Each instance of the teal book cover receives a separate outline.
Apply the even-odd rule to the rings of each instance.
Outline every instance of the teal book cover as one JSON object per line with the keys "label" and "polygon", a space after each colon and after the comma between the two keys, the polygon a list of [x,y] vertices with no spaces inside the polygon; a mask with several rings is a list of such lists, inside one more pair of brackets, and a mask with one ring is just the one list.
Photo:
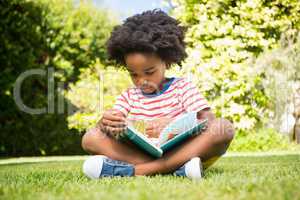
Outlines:
{"label": "teal book cover", "polygon": [[128,125],[126,130],[122,136],[122,139],[128,139],[137,146],[141,149],[154,157],[158,158],[162,156],[164,152],[165,152],[179,145],[188,138],[195,134],[198,134],[205,130],[207,123],[207,119],[201,121],[197,119],[197,112],[190,112],[176,118],[172,121],[164,128],[160,134],[159,138],[155,138],[153,141],[153,138],[149,138],[144,134],[138,130],[132,125]]}

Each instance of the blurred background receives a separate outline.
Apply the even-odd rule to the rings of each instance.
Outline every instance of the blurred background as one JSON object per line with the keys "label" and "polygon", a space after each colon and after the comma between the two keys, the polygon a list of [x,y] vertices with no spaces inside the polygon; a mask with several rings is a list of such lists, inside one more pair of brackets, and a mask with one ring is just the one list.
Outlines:
{"label": "blurred background", "polygon": [[115,0],[1,0],[0,6],[0,156],[64,155],[83,154],[80,144],[81,137],[85,130],[94,126],[104,110],[113,106],[116,96],[132,84],[126,71],[114,68],[113,63],[108,62],[105,47],[105,43],[113,28],[129,16],[149,9],[160,8],[177,19],[188,28],[186,38],[188,56],[181,69],[175,66],[166,73],[170,76],[190,76],[212,106],[217,116],[226,118],[234,122],[237,132],[229,151],[299,151],[300,137],[300,2],[296,0],[209,0],[205,1],[183,0],[151,0],[147,1]]}

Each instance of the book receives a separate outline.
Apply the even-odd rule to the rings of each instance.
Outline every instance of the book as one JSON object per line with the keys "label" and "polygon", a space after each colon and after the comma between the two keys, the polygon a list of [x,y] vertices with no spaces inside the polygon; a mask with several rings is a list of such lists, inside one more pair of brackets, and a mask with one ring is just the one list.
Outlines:
{"label": "book", "polygon": [[163,153],[173,148],[174,147],[180,145],[184,141],[193,135],[201,133],[206,127],[207,123],[207,119],[201,120],[197,120],[197,112],[190,112],[184,114],[177,118],[171,121],[161,132],[158,138],[149,138],[131,124],[128,125],[126,131],[121,135],[121,139],[128,139],[136,145],[141,149],[151,155],[157,158],[162,157]]}

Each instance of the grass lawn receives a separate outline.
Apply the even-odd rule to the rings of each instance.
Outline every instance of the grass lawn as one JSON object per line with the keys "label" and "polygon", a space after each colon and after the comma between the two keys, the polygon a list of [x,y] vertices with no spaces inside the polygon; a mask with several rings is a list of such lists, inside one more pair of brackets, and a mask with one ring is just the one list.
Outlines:
{"label": "grass lawn", "polygon": [[130,178],[107,178],[94,181],[90,180],[83,175],[81,171],[81,167],[83,162],[83,157],[54,157],[46,159],[37,158],[0,160],[0,199],[90,199],[112,200],[117,199],[177,199],[181,200],[193,199],[197,200],[202,199],[261,199],[266,200],[270,199],[274,200],[279,199],[300,199],[300,153],[289,154],[284,153],[282,154],[249,154],[242,156],[238,154],[230,155],[222,158],[212,167],[206,171],[205,178],[200,182],[193,182],[187,179],[170,176],[138,177]]}

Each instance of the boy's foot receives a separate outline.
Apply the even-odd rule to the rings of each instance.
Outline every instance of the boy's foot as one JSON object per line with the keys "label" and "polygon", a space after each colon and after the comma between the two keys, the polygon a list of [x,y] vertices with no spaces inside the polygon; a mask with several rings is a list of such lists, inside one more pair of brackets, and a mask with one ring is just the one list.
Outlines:
{"label": "boy's foot", "polygon": [[180,176],[187,177],[193,180],[200,180],[203,176],[203,169],[202,165],[201,160],[199,157],[195,157],[193,158],[187,162],[182,166],[174,172],[175,177],[176,176]]}
{"label": "boy's foot", "polygon": [[92,156],[90,157],[86,160],[85,161],[83,165],[83,171],[85,175],[92,179],[97,179],[103,177],[124,176],[134,176],[134,166],[128,163],[116,160],[111,159],[103,155],[95,155],[97,156]]}

